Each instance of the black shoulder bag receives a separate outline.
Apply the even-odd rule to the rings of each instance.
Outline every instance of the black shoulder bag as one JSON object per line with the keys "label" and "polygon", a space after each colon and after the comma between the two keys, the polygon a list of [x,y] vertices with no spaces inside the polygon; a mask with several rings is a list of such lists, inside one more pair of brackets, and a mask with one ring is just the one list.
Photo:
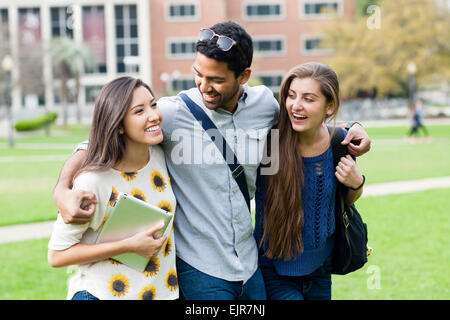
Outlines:
{"label": "black shoulder bag", "polygon": [[[334,248],[332,253],[333,267],[332,274],[344,275],[359,269],[366,263],[369,250],[371,250],[367,245],[368,240],[367,233],[367,226],[363,221],[359,213],[354,205],[348,206],[344,204],[344,197],[348,188],[338,181],[337,185],[335,205],[335,222],[336,224],[334,236]],[[346,146],[340,145],[345,136],[344,131],[340,128],[327,127],[332,136],[331,143],[335,168],[339,162],[341,157],[345,157],[348,153]]]}

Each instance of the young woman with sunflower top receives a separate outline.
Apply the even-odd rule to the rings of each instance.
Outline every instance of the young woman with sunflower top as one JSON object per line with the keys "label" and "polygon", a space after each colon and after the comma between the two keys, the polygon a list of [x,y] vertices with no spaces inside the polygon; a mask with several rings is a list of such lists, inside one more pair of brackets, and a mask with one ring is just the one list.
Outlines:
{"label": "young woman with sunflower top", "polygon": [[[176,201],[170,185],[166,182],[168,175],[164,154],[159,144],[163,138],[161,129],[162,115],[156,103],[151,89],[140,80],[130,77],[122,77],[114,80],[103,87],[96,101],[89,141],[85,159],[73,182],[73,189],[84,190],[94,193],[96,201],[88,205],[95,206],[95,213],[92,220],[83,224],[65,224],[62,218],[59,214],[48,247],[48,259],[51,266],[60,267],[71,265],[79,265],[79,272],[70,279],[67,299],[178,299],[178,282],[175,263],[175,253],[173,228],[167,236],[159,237],[154,235],[163,225],[152,227],[131,237],[118,241],[95,244],[93,240],[101,229],[116,201],[119,192],[127,193],[149,203],[163,207],[173,213],[176,207]],[[129,251],[149,258],[149,264],[142,273],[109,258]]]}

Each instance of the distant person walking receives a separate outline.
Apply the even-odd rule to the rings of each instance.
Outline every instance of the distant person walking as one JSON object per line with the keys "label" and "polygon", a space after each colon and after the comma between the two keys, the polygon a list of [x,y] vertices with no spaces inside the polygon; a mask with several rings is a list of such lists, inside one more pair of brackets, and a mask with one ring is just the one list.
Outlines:
{"label": "distant person walking", "polygon": [[416,137],[419,137],[419,129],[423,130],[424,136],[428,141],[432,140],[427,129],[423,123],[423,103],[420,99],[416,103],[411,105],[411,127],[410,131],[408,135],[408,139],[411,143],[415,143],[416,141]]}

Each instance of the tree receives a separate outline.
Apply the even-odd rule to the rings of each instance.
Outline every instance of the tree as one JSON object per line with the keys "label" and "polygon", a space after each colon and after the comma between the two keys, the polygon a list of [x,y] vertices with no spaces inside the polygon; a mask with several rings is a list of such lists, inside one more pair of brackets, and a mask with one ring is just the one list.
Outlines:
{"label": "tree", "polygon": [[[354,21],[346,21],[336,19],[324,28],[325,37],[324,46],[335,48],[335,55],[326,62],[338,72],[342,91],[345,96],[353,96],[360,90],[371,91],[375,89],[379,97],[388,93],[402,91],[405,95],[409,94],[408,76],[407,65],[413,61],[417,66],[416,80],[419,86],[433,78],[442,81],[449,81],[450,77],[450,16],[448,8],[436,0],[381,0],[374,2],[377,7],[369,7],[374,10],[372,15],[358,18]],[[378,23],[374,23],[373,19],[379,19]]]}
{"label": "tree", "polygon": [[363,16],[367,15],[367,9],[370,5],[374,5],[374,0],[356,0],[356,16],[360,17]]}
{"label": "tree", "polygon": [[[4,60],[2,59],[8,54],[10,54],[9,40],[8,35],[8,26],[6,21],[2,21],[0,17],[0,62]],[[5,86],[6,80],[6,74],[3,73],[5,72],[0,72],[0,106],[7,99],[6,94],[7,96],[6,84]]]}
{"label": "tree", "polygon": [[76,108],[77,106],[77,121],[81,123],[81,101],[78,101],[80,86],[80,76],[83,72],[85,67],[88,68],[93,68],[95,63],[94,56],[89,46],[83,43],[78,42],[68,37],[62,37],[60,38],[53,38],[51,41],[49,51],[52,58],[52,64],[56,67],[58,76],[61,81],[61,97],[63,109],[63,121],[64,125],[67,125],[68,119],[68,99],[69,93],[68,84],[68,80],[72,78],[75,80],[75,94],[77,98]]}

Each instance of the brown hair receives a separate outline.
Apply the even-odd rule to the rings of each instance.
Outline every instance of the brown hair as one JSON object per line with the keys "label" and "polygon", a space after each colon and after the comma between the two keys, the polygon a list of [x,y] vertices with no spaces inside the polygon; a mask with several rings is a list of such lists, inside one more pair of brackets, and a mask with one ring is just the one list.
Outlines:
{"label": "brown hair", "polygon": [[123,120],[130,105],[133,97],[134,90],[141,86],[145,87],[153,95],[151,88],[141,80],[132,77],[124,76],[111,81],[102,88],[96,100],[89,140],[86,158],[75,177],[84,171],[101,171],[109,169],[113,167],[122,159],[125,149],[125,139],[124,134],[120,134],[120,131],[123,126]]}
{"label": "brown hair", "polygon": [[286,100],[291,83],[296,78],[310,78],[316,80],[320,85],[321,93],[326,97],[327,103],[333,103],[335,108],[333,114],[326,118],[335,118],[339,105],[339,86],[336,73],[325,65],[317,63],[306,63],[297,66],[290,70],[281,84],[279,101],[280,105],[280,114],[279,121],[275,128],[279,130],[279,163],[283,165],[283,169],[278,171],[277,174],[265,177],[266,185],[266,190],[264,204],[263,235],[259,245],[268,244],[265,254],[268,258],[272,258],[289,260],[303,252],[302,228],[304,220],[302,198],[302,189],[304,181],[303,165],[299,143],[299,135],[293,130],[286,107]]}

